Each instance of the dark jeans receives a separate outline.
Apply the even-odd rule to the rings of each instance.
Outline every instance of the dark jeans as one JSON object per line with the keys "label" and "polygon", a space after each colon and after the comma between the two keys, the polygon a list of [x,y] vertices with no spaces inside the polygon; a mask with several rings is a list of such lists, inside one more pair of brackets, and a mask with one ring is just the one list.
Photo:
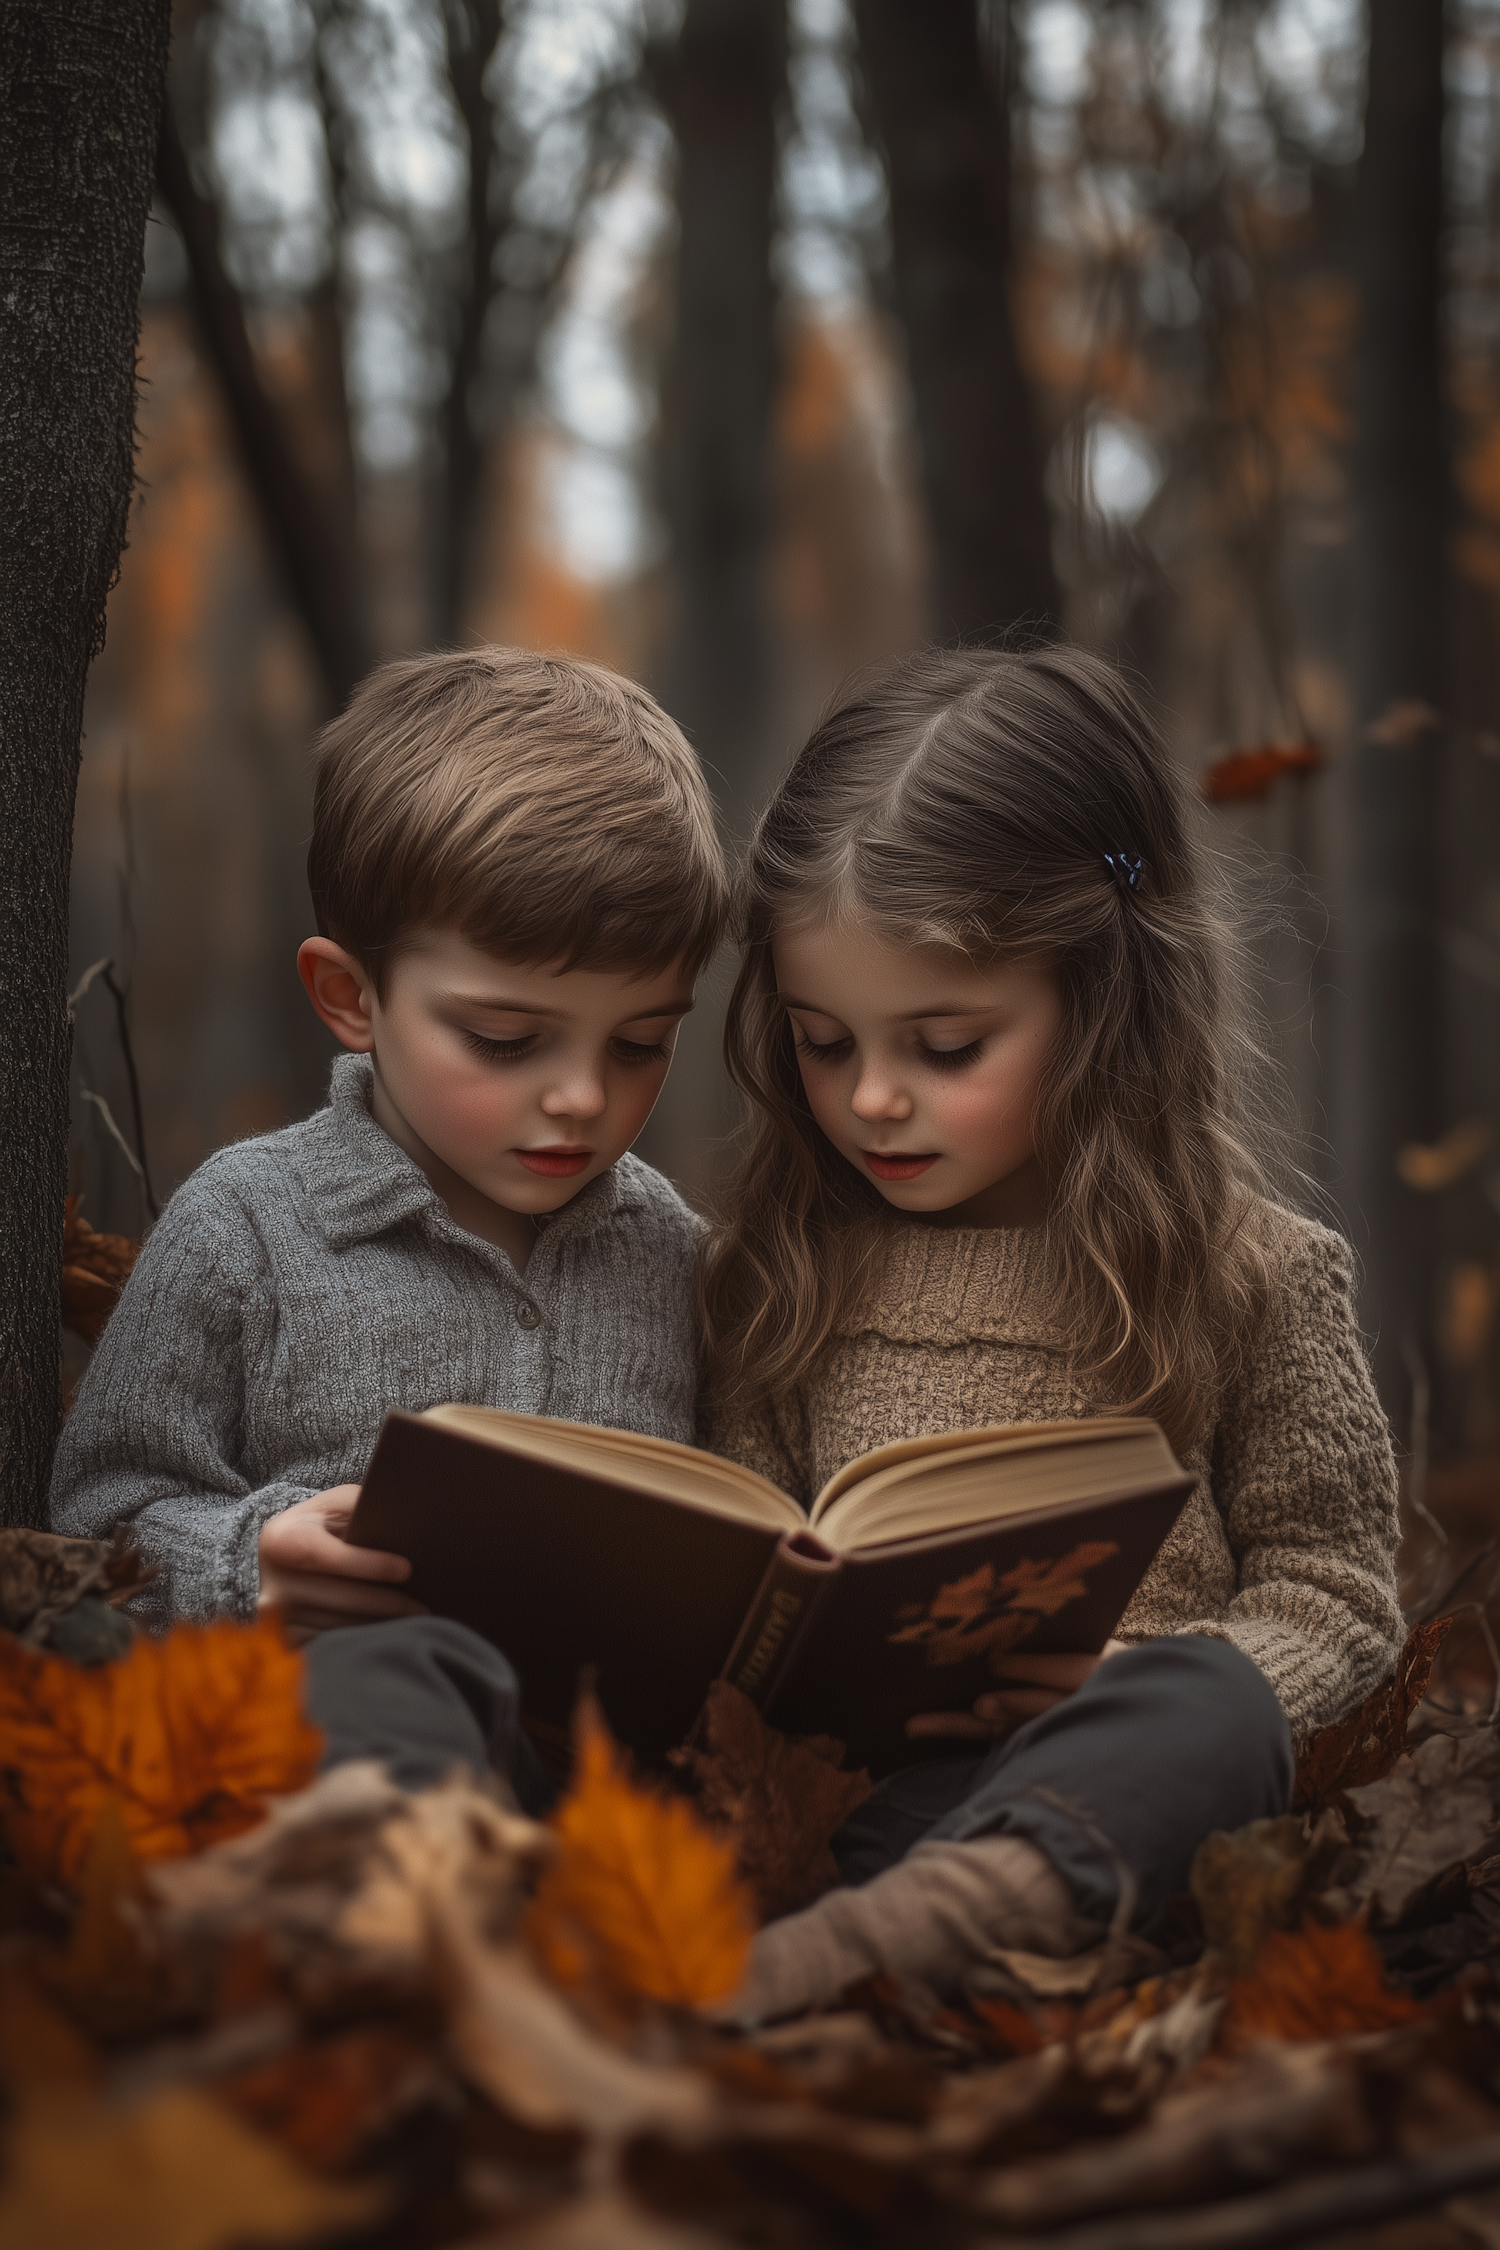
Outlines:
{"label": "dark jeans", "polygon": [[[898,1861],[917,1843],[1007,1832],[1030,1839],[1062,1873],[1083,1916],[1108,1923],[1116,1908],[1124,1870],[1136,1884],[1136,1926],[1150,1926],[1169,1899],[1186,1889],[1190,1860],[1205,1836],[1287,1810],[1294,1768],[1287,1720],[1263,1673],[1232,1644],[1193,1634],[1145,1642],[1111,1659],[1079,1691],[987,1752],[926,1761],[887,1778],[835,1836],[834,1849],[846,1882],[860,1884]],[[441,1778],[457,1763],[506,1773],[527,1811],[544,1811],[556,1789],[520,1726],[519,1684],[506,1658],[470,1629],[444,1619],[412,1619],[325,1632],[308,1649],[307,1709],[326,1736],[325,1767],[357,1756],[384,1759],[397,1782],[416,1788]]]}

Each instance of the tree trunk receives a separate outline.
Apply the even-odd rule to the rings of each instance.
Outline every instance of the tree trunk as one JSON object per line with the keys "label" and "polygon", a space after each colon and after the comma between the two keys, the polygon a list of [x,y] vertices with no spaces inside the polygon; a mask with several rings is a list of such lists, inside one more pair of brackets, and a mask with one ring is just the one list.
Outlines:
{"label": "tree trunk", "polygon": [[1044,628],[1058,619],[1059,602],[1032,401],[1020,366],[1007,294],[1010,241],[1011,157],[1008,101],[980,45],[974,0],[856,0],[855,14],[871,124],[884,152],[890,197],[896,300],[905,331],[934,548],[933,620],[942,640],[993,633],[1023,620]]}
{"label": "tree trunk", "polygon": [[61,1235],[67,1174],[71,1030],[66,1001],[70,848],[86,673],[103,638],[105,601],[124,542],[132,487],[138,303],[169,27],[166,0],[0,0],[0,47],[8,65],[0,105],[0,365],[0,864],[0,1514],[7,1523],[41,1523],[59,1412]]}
{"label": "tree trunk", "polygon": [[654,82],[676,137],[679,228],[673,347],[663,386],[662,474],[672,541],[674,624],[664,689],[668,705],[702,750],[713,772],[728,825],[741,830],[759,793],[766,712],[767,641],[764,586],[770,524],[769,459],[777,364],[772,244],[774,232],[778,113],[786,90],[786,27],[783,0],[688,0],[677,41],[654,63]]}
{"label": "tree trunk", "polygon": [[1358,175],[1356,251],[1361,302],[1355,448],[1358,738],[1352,752],[1354,1030],[1345,1091],[1353,1227],[1366,1256],[1366,1321],[1377,1339],[1376,1362],[1383,1395],[1403,1426],[1411,1348],[1426,1352],[1434,1274],[1434,1202],[1400,1183],[1396,1160],[1403,1143],[1431,1141],[1445,1124],[1435,916],[1440,876],[1443,732],[1434,720],[1445,707],[1444,579],[1449,479],[1441,321],[1443,189],[1443,9],[1439,0],[1371,0],[1365,139]]}
{"label": "tree trunk", "polygon": [[292,604],[307,633],[332,705],[339,708],[370,664],[370,651],[352,558],[335,532],[322,498],[303,473],[289,447],[277,410],[260,381],[239,295],[224,268],[219,250],[217,213],[211,200],[198,190],[171,109],[164,104],[157,161],[157,184],[181,231],[192,278],[194,308],[204,345],[219,377],[249,483]]}
{"label": "tree trunk", "polygon": [[487,321],[496,287],[495,260],[502,232],[493,190],[495,118],[484,81],[503,30],[502,0],[445,0],[444,21],[448,75],[466,137],[468,161],[467,232],[447,388],[442,407],[443,460],[436,563],[436,639],[451,644],[459,638],[473,557],[474,537],[483,494],[486,446],[478,426],[476,388],[481,374]]}

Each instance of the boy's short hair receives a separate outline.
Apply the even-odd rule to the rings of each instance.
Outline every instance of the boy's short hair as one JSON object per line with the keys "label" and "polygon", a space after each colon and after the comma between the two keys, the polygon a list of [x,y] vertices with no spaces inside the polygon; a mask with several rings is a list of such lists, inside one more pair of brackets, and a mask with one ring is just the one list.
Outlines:
{"label": "boy's short hair", "polygon": [[418,927],[453,926],[480,949],[515,961],[655,971],[681,960],[696,974],[720,942],[727,904],[727,879],[707,788],[698,762],[681,731],[639,685],[596,665],[560,654],[493,646],[400,659],[374,670],[318,740],[313,834],[306,868],[319,930],[358,957],[382,993],[391,964]]}

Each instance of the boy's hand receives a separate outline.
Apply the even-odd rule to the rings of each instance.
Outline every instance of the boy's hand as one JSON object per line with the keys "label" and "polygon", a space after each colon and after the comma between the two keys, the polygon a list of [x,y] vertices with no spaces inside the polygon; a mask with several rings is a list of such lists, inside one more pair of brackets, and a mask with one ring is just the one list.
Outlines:
{"label": "boy's hand", "polygon": [[259,1537],[260,1590],[257,1608],[279,1607],[294,1644],[319,1630],[366,1621],[428,1614],[424,1605],[395,1588],[411,1574],[408,1560],[384,1551],[349,1545],[345,1536],[361,1487],[345,1483],[297,1502],[266,1520]]}
{"label": "boy's hand", "polygon": [[988,1741],[1004,1735],[1055,1706],[1084,1683],[1102,1662],[1128,1645],[1111,1639],[1098,1654],[1018,1656],[1005,1659],[1007,1677],[1017,1683],[995,1689],[978,1698],[971,1712],[936,1712],[917,1715],[907,1721],[905,1732],[910,1739],[945,1736]]}

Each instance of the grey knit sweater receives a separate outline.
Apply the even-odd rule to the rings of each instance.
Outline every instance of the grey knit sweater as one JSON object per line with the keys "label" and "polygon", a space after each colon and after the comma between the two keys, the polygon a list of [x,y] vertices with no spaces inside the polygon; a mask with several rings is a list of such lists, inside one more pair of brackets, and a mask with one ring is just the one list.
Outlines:
{"label": "grey knit sweater", "polygon": [[417,1410],[446,1401],[487,1404],[692,1442],[695,1363],[691,1277],[700,1223],[664,1179],[630,1155],[545,1219],[523,1276],[503,1251],[458,1228],[416,1164],[372,1120],[370,1061],[349,1055],[334,1063],[330,1105],[301,1124],[218,1151],[189,1180],[165,1209],[101,1339],[60,1442],[51,1487],[52,1526],[62,1533],[100,1537],[123,1522],[160,1570],[147,1605],[158,1617],[249,1613],[258,1593],[258,1533],[268,1516],[321,1489],[362,1478],[386,1408]]}
{"label": "grey knit sweater", "polygon": [[[1396,1584],[1397,1481],[1388,1429],[1370,1378],[1354,1316],[1350,1250],[1335,1233],[1269,1204],[1262,1215],[1275,1284],[1268,1316],[1243,1376],[1220,1397],[1204,1440],[1184,1461],[1200,1482],[1117,1628],[1126,1641],[1182,1631],[1234,1641],[1268,1676],[1299,1735],[1341,1716],[1389,1672],[1404,1631]],[[838,1468],[864,1451],[917,1434],[1088,1414],[1112,1404],[1076,1367],[1050,1269],[1046,1230],[973,1230],[904,1223],[892,1226],[881,1276],[806,1379],[773,1409],[708,1400],[701,1442],[758,1470],[807,1503]]]}

